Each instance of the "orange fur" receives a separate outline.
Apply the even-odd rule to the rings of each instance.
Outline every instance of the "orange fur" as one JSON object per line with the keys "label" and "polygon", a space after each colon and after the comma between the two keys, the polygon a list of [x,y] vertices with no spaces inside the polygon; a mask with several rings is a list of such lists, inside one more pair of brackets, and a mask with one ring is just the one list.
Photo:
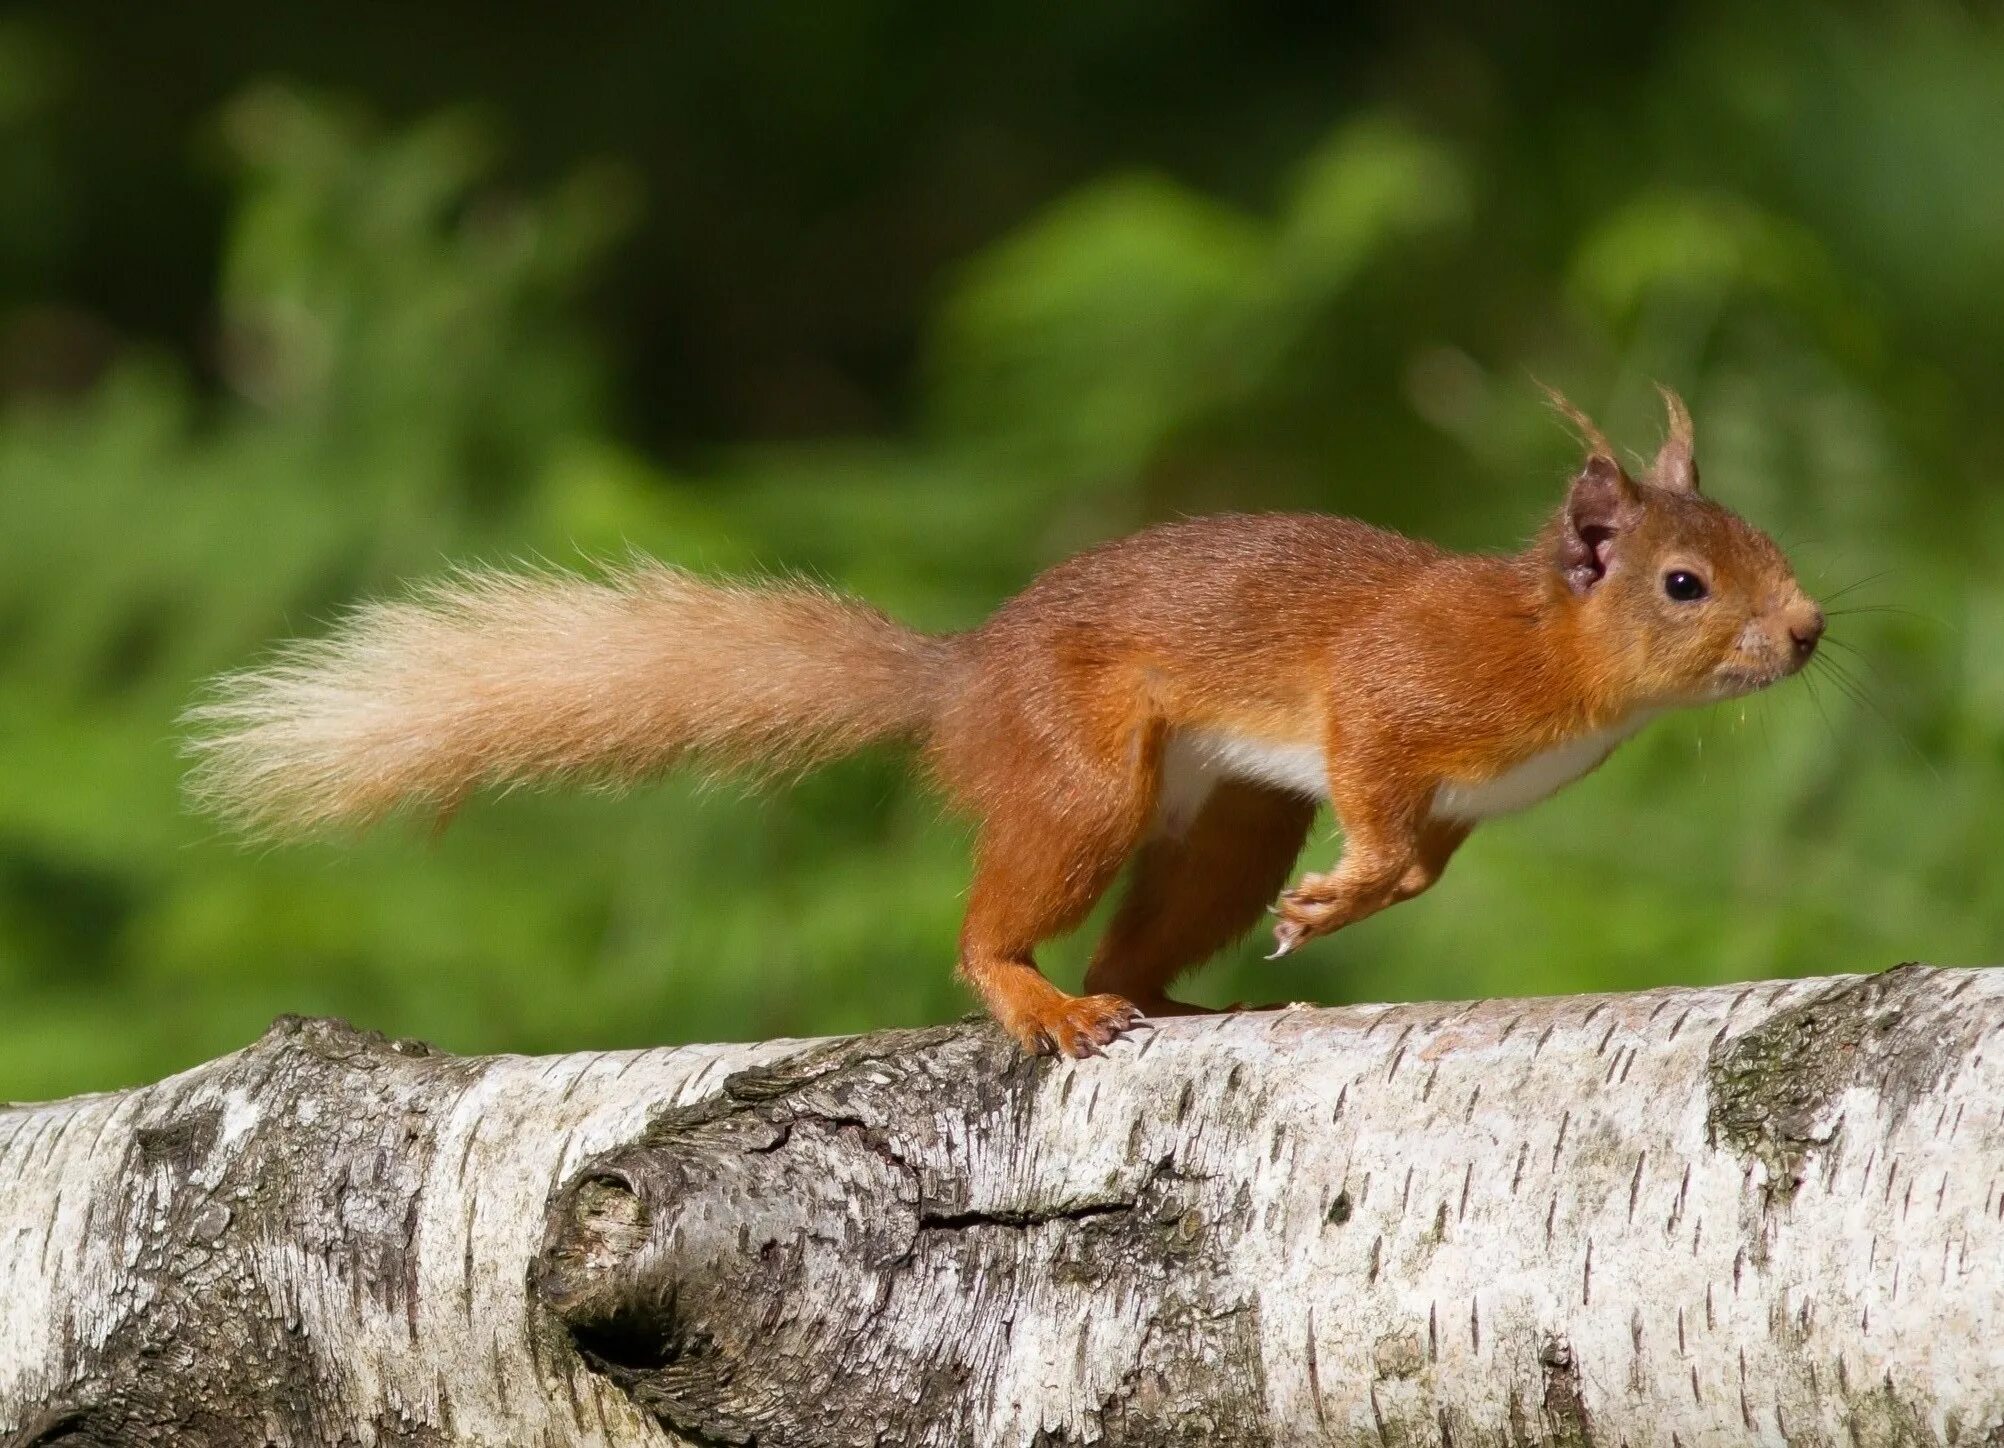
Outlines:
{"label": "orange fur", "polygon": [[[1630,479],[1591,422],[1558,398],[1590,447],[1563,507],[1531,547],[1515,555],[1460,555],[1346,519],[1303,515],[1225,516],[1156,527],[1057,564],[972,633],[937,639],[907,631],[866,606],[793,584],[715,584],[652,565],[597,583],[562,575],[465,574],[403,602],[365,607],[325,641],[295,646],[272,666],[233,677],[196,714],[196,794],[236,821],[268,830],[368,819],[406,798],[448,810],[471,789],[559,775],[624,783],[690,757],[741,767],[798,768],[885,736],[919,741],[936,782],[980,824],[960,969],[1000,1022],[1029,1049],[1092,1054],[1146,1014],[1181,1010],[1164,992],[1171,979],[1251,928],[1300,851],[1317,792],[1329,796],[1346,835],[1341,862],[1279,898],[1279,953],[1430,888],[1480,817],[1520,806],[1588,771],[1651,712],[1762,688],[1802,667],[1824,622],[1768,538],[1698,492],[1689,412],[1668,391],[1669,433],[1646,482]],[[1037,971],[1034,949],[1082,921],[1131,857],[1134,881],[1087,975],[1088,996],[1068,997]],[[1671,575],[1702,581],[1702,597],[1677,599]]]}

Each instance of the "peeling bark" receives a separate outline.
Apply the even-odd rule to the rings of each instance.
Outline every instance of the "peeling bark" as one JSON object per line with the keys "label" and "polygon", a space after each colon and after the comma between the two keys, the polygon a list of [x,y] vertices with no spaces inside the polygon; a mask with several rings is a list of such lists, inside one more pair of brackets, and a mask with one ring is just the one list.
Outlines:
{"label": "peeling bark", "polygon": [[1029,1061],[983,1024],[855,1038],[546,1058],[454,1058],[324,1021],[284,1020],[248,1049],[144,1090],[0,1110],[0,1444],[1264,1444],[1411,1445],[2004,1445],[2004,974],[1905,967],[1882,976],[1536,1001],[1356,1008],[1167,1022],[1094,1062]]}

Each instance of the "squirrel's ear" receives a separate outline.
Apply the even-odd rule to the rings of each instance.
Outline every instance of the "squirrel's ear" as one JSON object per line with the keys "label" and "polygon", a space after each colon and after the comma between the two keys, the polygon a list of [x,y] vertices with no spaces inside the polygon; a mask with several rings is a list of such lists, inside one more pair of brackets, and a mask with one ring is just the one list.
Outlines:
{"label": "squirrel's ear", "polygon": [[1691,416],[1681,397],[1669,387],[1657,384],[1666,409],[1668,431],[1650,470],[1649,481],[1655,486],[1677,491],[1693,493],[1699,491],[1698,471],[1694,455],[1694,431]]}
{"label": "squirrel's ear", "polygon": [[1561,519],[1558,562],[1570,590],[1583,596],[1591,591],[1606,574],[1617,540],[1640,520],[1643,506],[1632,481],[1608,452],[1597,451],[1589,455],[1572,482]]}

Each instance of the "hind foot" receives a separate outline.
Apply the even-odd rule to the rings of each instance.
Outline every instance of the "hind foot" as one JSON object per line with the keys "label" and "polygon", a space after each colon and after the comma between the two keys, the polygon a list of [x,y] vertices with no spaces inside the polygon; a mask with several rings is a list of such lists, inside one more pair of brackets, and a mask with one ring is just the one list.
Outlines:
{"label": "hind foot", "polygon": [[1103,1048],[1141,1023],[1141,1012],[1125,998],[1107,993],[1075,998],[1051,988],[1049,997],[1019,1004],[1005,1017],[997,1014],[1003,1025],[1030,1054],[1056,1055],[1075,1059],[1103,1054]]}

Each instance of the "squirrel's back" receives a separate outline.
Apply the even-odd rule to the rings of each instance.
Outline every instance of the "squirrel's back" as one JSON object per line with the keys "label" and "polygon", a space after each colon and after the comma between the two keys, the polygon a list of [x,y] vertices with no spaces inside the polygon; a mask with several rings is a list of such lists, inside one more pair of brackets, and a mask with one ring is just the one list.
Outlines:
{"label": "squirrel's back", "polygon": [[1263,697],[1316,688],[1328,650],[1414,587],[1433,566],[1451,556],[1437,546],[1334,514],[1213,514],[1159,525],[1079,553],[1047,570],[967,638],[972,670],[981,675],[1020,673],[1053,679],[1111,668],[1147,673],[1163,693],[1243,691],[1247,708]]}

